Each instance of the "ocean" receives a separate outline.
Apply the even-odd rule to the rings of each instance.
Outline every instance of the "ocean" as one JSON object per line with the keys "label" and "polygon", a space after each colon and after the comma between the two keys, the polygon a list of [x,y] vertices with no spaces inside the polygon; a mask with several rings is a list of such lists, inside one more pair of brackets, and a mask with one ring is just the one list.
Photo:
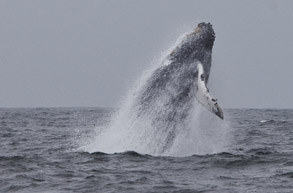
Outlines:
{"label": "ocean", "polygon": [[[201,146],[197,147],[195,142],[193,149],[189,151],[189,146],[183,151],[188,152],[192,155],[177,154],[150,154],[135,151],[131,149],[125,151],[108,153],[99,151],[98,143],[93,143],[110,122],[115,109],[104,108],[0,108],[0,192],[6,193],[13,192],[46,192],[51,193],[83,192],[87,193],[92,192],[123,192],[127,193],[148,192],[178,192],[186,193],[190,192],[229,193],[241,192],[286,193],[293,193],[293,110],[281,109],[224,109],[225,121],[228,126],[224,128],[228,137],[224,138],[220,137],[218,141],[212,140],[213,146],[222,145],[221,140],[225,140],[225,148],[216,148],[211,151],[196,151],[197,148],[204,148],[203,143],[211,144],[208,137],[204,137],[205,133],[201,133]],[[219,128],[213,128],[217,135]],[[92,147],[87,150],[88,144]],[[198,137],[193,140],[200,140]],[[183,142],[185,138],[180,138]]]}

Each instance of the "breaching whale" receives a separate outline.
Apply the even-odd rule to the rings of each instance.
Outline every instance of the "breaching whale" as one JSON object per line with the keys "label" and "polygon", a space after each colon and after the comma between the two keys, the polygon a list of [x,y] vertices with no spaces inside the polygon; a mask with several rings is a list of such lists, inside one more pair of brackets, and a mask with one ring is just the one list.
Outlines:
{"label": "breaching whale", "polygon": [[212,56],[212,50],[215,38],[215,34],[211,23],[199,23],[195,30],[185,36],[170,54],[163,60],[162,65],[155,70],[144,84],[135,95],[135,98],[132,104],[132,108],[136,118],[142,120],[150,122],[151,126],[161,133],[166,133],[166,139],[156,139],[165,141],[159,149],[159,153],[165,152],[171,146],[178,127],[184,127],[192,109],[194,100],[196,100],[210,111],[222,119],[224,118],[223,113],[216,100],[211,96],[207,87],[210,72]]}
{"label": "breaching whale", "polygon": [[123,101],[123,105],[115,115],[110,125],[99,134],[94,146],[94,151],[98,150],[109,153],[126,151],[130,150],[153,155],[177,155],[186,148],[192,152],[196,149],[201,149],[201,140],[206,140],[206,138],[201,139],[201,133],[202,127],[209,127],[204,119],[200,120],[200,116],[209,116],[201,110],[199,106],[203,106],[223,120],[223,113],[216,100],[211,96],[207,87],[211,65],[212,53],[212,49],[215,38],[215,34],[211,24],[207,23],[200,23],[195,30],[188,34],[183,36],[176,42],[175,47],[166,57],[145,74],[137,81],[137,85],[129,92],[128,98]]}

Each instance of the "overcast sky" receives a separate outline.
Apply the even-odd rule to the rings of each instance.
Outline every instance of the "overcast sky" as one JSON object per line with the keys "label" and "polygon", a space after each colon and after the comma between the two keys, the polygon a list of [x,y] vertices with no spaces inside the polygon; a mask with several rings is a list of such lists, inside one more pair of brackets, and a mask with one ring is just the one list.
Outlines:
{"label": "overcast sky", "polygon": [[116,107],[136,79],[145,69],[149,68],[153,59],[157,57],[171,45],[181,33],[196,27],[199,22],[203,21],[212,23],[216,34],[216,39],[213,51],[213,61],[209,83],[209,87],[212,95],[218,98],[220,105],[225,108],[293,108],[293,67],[292,63],[293,51],[293,1],[260,0],[242,1],[176,0],[115,0],[94,1],[88,0],[49,0],[45,1],[25,0],[0,0],[0,107],[75,107],[79,106],[100,107]]}

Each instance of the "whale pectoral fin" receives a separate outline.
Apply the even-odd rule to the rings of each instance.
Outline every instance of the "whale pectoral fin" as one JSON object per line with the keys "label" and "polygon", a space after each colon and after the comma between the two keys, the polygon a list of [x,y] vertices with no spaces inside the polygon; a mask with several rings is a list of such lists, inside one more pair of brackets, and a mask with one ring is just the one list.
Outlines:
{"label": "whale pectoral fin", "polygon": [[217,102],[217,99],[215,99],[210,95],[209,90],[206,85],[205,80],[205,74],[204,74],[202,65],[199,62],[198,67],[198,73],[197,88],[196,97],[199,102],[200,103],[210,111],[217,115],[219,118],[224,119],[223,112]]}
{"label": "whale pectoral fin", "polygon": [[198,89],[196,96],[196,97],[199,102],[200,103],[210,111],[217,115],[219,118],[224,119],[223,112],[222,110],[218,104],[216,99],[212,98],[211,95],[207,92],[203,92],[203,90],[199,88]]}

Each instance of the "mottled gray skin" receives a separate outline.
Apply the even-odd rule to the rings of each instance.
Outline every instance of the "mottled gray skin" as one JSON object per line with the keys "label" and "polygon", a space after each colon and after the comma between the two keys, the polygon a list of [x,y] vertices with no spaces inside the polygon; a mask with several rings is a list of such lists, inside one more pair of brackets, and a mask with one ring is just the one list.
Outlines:
{"label": "mottled gray skin", "polygon": [[190,34],[186,36],[179,45],[172,52],[168,57],[170,64],[162,66],[155,70],[143,88],[139,92],[136,99],[135,106],[137,114],[137,118],[143,117],[141,118],[147,117],[151,124],[157,131],[166,133],[166,139],[161,139],[166,141],[162,146],[159,153],[162,153],[170,147],[176,134],[177,129],[182,129],[186,123],[186,119],[190,112],[192,105],[192,103],[195,99],[197,76],[197,64],[199,60],[202,64],[205,72],[206,82],[208,81],[211,65],[212,49],[215,38],[215,34],[211,24],[207,23],[200,23],[196,29]]}

